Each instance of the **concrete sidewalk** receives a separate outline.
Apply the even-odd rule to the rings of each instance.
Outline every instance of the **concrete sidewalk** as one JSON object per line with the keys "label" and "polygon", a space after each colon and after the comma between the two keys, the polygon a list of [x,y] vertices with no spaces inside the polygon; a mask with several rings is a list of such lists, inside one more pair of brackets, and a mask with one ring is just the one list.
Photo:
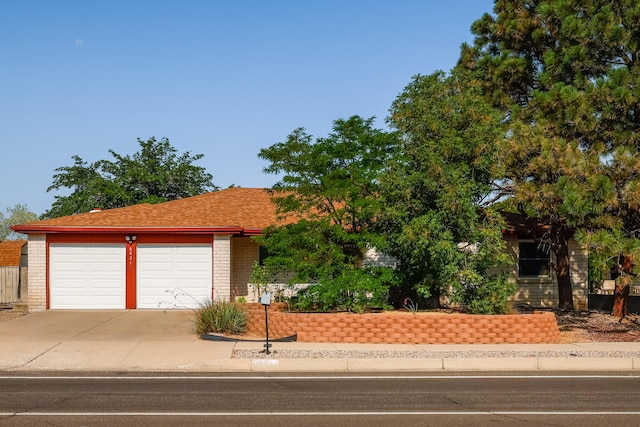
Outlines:
{"label": "concrete sidewalk", "polygon": [[[16,319],[0,322],[0,371],[42,371],[183,372],[312,372],[455,371],[636,371],[640,372],[640,343],[603,343],[492,345],[424,345],[273,343],[273,354],[266,358],[259,354],[264,342],[220,342],[201,340],[194,333],[192,311],[51,311],[32,313]],[[433,357],[396,357],[376,358],[352,356],[358,352],[374,352],[378,351],[403,353],[424,352],[433,353]],[[286,358],[287,351],[332,352],[342,355],[337,358]],[[620,352],[620,357],[571,357],[571,354],[609,353]],[[233,350],[247,350],[249,354],[255,353],[256,358],[232,359]],[[547,357],[549,352],[566,354],[570,357]],[[471,351],[474,357],[459,357]],[[521,357],[523,352],[534,356]]]}

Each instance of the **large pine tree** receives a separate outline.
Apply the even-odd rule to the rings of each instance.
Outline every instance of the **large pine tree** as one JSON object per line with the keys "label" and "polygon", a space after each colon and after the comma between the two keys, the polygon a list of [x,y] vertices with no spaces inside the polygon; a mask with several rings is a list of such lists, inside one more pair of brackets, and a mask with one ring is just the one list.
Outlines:
{"label": "large pine tree", "polygon": [[540,218],[549,227],[545,237],[555,256],[554,267],[558,282],[560,309],[573,309],[568,241],[574,232],[593,249],[603,252],[600,258],[617,265],[619,257],[630,257],[632,253],[611,254],[613,246],[604,244],[603,239],[617,236],[616,250],[633,251],[640,204],[640,168],[638,163],[640,126],[640,4],[635,0],[497,0],[493,15],[487,13],[471,27],[476,37],[474,46],[463,46],[459,65],[474,69],[484,76],[486,94],[494,104],[505,110],[511,127],[504,149],[507,177],[523,213]]}

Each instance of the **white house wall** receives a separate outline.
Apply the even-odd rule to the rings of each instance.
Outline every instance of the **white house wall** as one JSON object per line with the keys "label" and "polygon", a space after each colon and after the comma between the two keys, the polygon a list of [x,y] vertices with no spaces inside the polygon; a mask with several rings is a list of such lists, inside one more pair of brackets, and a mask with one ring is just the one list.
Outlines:
{"label": "white house wall", "polygon": [[232,271],[231,247],[231,235],[222,235],[214,234],[213,255],[213,299],[220,301],[229,301],[231,297]]}
{"label": "white house wall", "polygon": [[588,280],[588,251],[580,246],[574,239],[569,241],[569,250],[571,263],[570,266],[570,271],[573,290],[574,305],[576,309],[584,310],[588,310],[588,295],[589,291]]}
{"label": "white house wall", "polygon": [[33,312],[46,310],[47,292],[46,286],[47,268],[46,243],[46,234],[29,234],[28,239],[28,262],[29,266],[28,273],[28,281],[29,285],[28,296],[28,310]]}
{"label": "white house wall", "polygon": [[[558,306],[558,292],[556,276],[553,272],[548,277],[530,278],[518,278],[517,261],[516,261],[505,270],[509,273],[510,281],[518,283],[517,291],[511,299],[514,304],[526,304],[538,308],[553,308]],[[570,263],[570,271],[573,289],[574,307],[580,310],[588,310],[588,252],[581,248],[573,239],[569,241]],[[514,256],[514,260],[518,259],[519,251],[519,240],[517,236],[507,235],[505,238],[509,252]]]}
{"label": "white house wall", "polygon": [[235,237],[231,239],[232,262],[232,296],[235,297],[243,296],[248,298],[252,291],[249,285],[251,275],[254,263],[259,260],[259,246],[248,237]]}
{"label": "white house wall", "polygon": [[364,255],[363,264],[366,267],[386,267],[395,268],[397,263],[394,257],[384,253],[378,251],[374,248],[369,248]]}

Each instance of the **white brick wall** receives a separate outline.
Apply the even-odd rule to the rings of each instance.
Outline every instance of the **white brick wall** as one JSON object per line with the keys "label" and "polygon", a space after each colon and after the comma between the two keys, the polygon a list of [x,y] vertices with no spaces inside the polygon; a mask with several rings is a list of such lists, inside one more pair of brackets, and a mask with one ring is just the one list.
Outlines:
{"label": "white brick wall", "polygon": [[367,267],[388,267],[395,268],[397,263],[394,257],[384,253],[378,251],[374,248],[371,248],[364,254],[363,265]]}
{"label": "white brick wall", "polygon": [[29,285],[28,298],[28,305],[29,311],[41,311],[46,310],[46,274],[47,270],[46,259],[46,234],[29,234],[28,241],[28,281]]}
{"label": "white brick wall", "polygon": [[232,271],[231,256],[231,235],[222,235],[214,234],[213,255],[213,292],[214,300],[226,301],[230,300],[231,296]]}

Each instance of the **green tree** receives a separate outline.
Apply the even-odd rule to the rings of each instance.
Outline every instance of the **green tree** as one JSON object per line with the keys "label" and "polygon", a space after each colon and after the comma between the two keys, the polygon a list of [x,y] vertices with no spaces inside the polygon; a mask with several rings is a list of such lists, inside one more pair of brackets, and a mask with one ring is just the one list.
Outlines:
{"label": "green tree", "polygon": [[286,140],[259,151],[259,157],[271,162],[264,172],[284,175],[272,189],[278,212],[284,218],[298,218],[294,222],[270,228],[256,240],[270,251],[265,263],[271,274],[285,271],[294,273],[290,283],[317,283],[319,287],[308,290],[307,296],[317,291],[323,294],[313,305],[321,304],[331,298],[335,302],[328,305],[341,305],[357,309],[368,302],[359,300],[366,294],[385,295],[392,270],[388,268],[372,269],[362,268],[365,251],[382,244],[381,236],[375,232],[374,227],[380,208],[378,176],[397,147],[397,135],[372,128],[374,118],[364,119],[354,115],[348,119],[338,119],[333,124],[333,132],[326,137],[315,139],[300,128],[289,135]]}
{"label": "green tree", "polygon": [[497,185],[501,172],[496,142],[504,136],[504,128],[501,123],[502,113],[492,107],[483,99],[481,83],[468,72],[456,69],[448,76],[441,72],[415,77],[393,103],[389,121],[403,136],[400,152],[382,178],[381,192],[386,206],[381,222],[388,241],[385,250],[396,258],[403,283],[423,297],[434,296],[436,304],[442,291],[448,293],[452,301],[461,303],[467,311],[475,313],[502,313],[508,310],[507,299],[515,290],[503,275],[489,275],[489,269],[504,264],[508,257],[501,233],[501,215],[495,211],[494,202],[502,197],[502,191]]}
{"label": "green tree", "polygon": [[145,141],[138,138],[140,150],[132,155],[121,155],[109,149],[114,160],[104,160],[88,163],[77,155],[71,156],[75,164],[57,168],[53,178],[53,183],[46,191],[59,190],[66,187],[72,190],[67,196],[56,196],[52,208],[42,216],[50,218],[86,212],[96,207],[107,209],[142,203],[157,203],[200,194],[217,189],[212,183],[212,176],[202,167],[192,164],[202,158],[203,154],[191,155],[189,151],[180,155],[166,137],[158,141],[153,137]]}
{"label": "green tree", "polygon": [[26,236],[22,234],[14,232],[10,227],[14,225],[36,221],[38,218],[36,214],[28,210],[26,205],[17,204],[12,208],[6,208],[7,215],[6,216],[0,211],[0,241],[5,240],[17,240],[26,238]]}
{"label": "green tree", "polygon": [[511,128],[503,148],[507,180],[523,213],[540,218],[547,228],[544,238],[555,255],[554,271],[557,277],[560,309],[573,309],[572,287],[569,266],[568,239],[577,231],[583,242],[593,248],[604,247],[596,241],[612,233],[624,239],[634,239],[631,229],[637,229],[638,187],[636,165],[631,165],[638,156],[640,85],[640,4],[632,0],[540,0],[534,1],[503,0],[495,2],[494,15],[486,14],[473,24],[472,30],[476,36],[474,46],[463,46],[459,64],[476,71],[484,78],[486,94],[493,104],[505,109]]}

